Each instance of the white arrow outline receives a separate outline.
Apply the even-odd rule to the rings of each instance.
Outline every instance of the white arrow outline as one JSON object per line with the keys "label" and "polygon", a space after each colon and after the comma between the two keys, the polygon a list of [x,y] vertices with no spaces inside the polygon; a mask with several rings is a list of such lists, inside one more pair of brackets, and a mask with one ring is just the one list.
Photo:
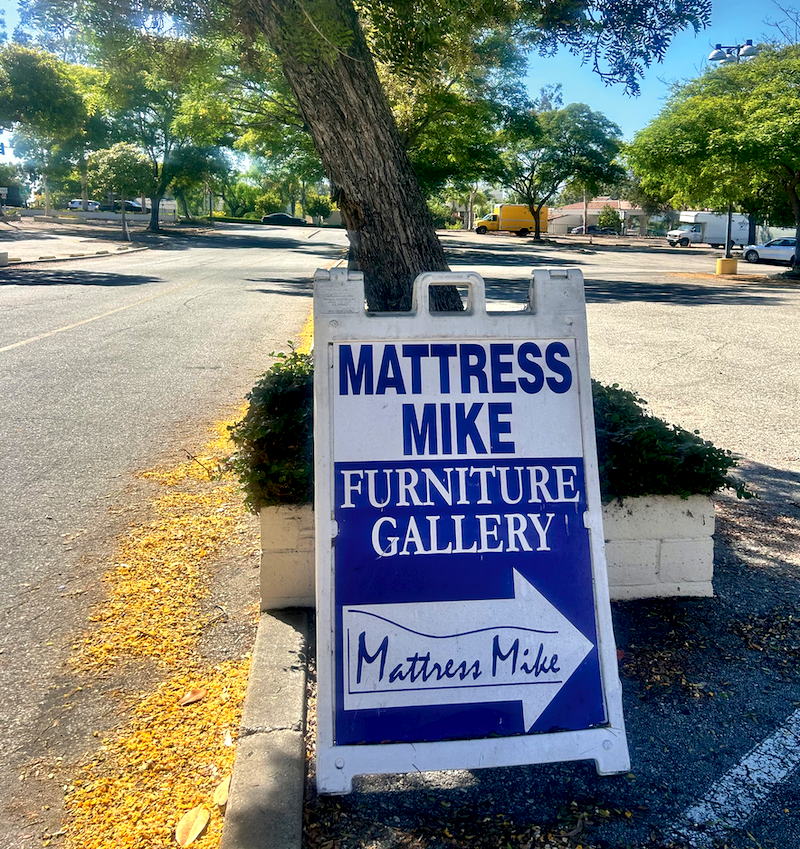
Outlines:
{"label": "white arrow outline", "polygon": [[[514,570],[514,597],[507,599],[360,605],[345,605],[343,610],[344,658],[344,710],[375,709],[390,707],[474,703],[481,701],[521,701],[525,727],[528,731],[595,646],[516,570]],[[482,635],[493,634],[496,639],[504,632],[515,634],[519,663],[513,662],[514,676],[505,664],[497,675]],[[451,666],[440,656],[428,666],[425,656],[426,648],[418,639],[439,641],[450,646]],[[383,637],[373,638],[365,655],[359,655],[359,640],[370,628],[364,624],[364,616]],[[519,655],[520,640],[531,634],[536,635],[533,643]],[[539,669],[539,659],[530,667],[537,641],[540,647],[538,658],[544,658],[543,668]],[[367,667],[372,674],[367,681],[357,682],[357,675]],[[387,668],[401,671],[393,681],[387,679]],[[491,669],[491,681],[475,683]],[[403,671],[397,658],[403,658],[411,664]],[[528,672],[517,672],[523,663],[528,663]],[[464,631],[464,623],[474,623],[475,627]],[[413,661],[415,655],[423,664],[419,669]],[[539,680],[541,674],[559,677]],[[434,684],[426,685],[429,678],[435,678]],[[367,661],[366,667],[355,659]],[[551,651],[555,642],[558,652]],[[545,639],[549,646],[544,653]],[[432,658],[428,648],[427,661]],[[511,651],[507,645],[501,651]]]}

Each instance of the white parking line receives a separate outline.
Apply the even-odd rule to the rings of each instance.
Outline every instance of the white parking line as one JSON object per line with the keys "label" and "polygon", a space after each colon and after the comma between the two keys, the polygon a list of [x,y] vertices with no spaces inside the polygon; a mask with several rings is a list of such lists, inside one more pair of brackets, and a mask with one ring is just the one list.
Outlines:
{"label": "white parking line", "polygon": [[755,747],[735,766],[722,776],[696,804],[684,811],[681,824],[673,829],[672,838],[688,840],[690,845],[704,849],[712,846],[712,839],[724,837],[726,832],[739,828],[750,818],[760,804],[800,766],[800,709],[792,714],[784,725],[763,742]]}

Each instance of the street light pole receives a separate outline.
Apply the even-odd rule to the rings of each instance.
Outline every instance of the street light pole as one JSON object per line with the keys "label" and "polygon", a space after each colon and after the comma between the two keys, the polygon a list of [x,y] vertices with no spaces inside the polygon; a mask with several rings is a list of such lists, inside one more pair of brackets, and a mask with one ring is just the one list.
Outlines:
{"label": "street light pole", "polygon": [[[752,38],[741,44],[731,45],[716,44],[714,50],[708,57],[709,61],[721,64],[739,63],[741,59],[751,58],[759,54],[759,48],[753,45]],[[725,256],[728,259],[732,258],[732,204],[729,200],[727,214]]]}

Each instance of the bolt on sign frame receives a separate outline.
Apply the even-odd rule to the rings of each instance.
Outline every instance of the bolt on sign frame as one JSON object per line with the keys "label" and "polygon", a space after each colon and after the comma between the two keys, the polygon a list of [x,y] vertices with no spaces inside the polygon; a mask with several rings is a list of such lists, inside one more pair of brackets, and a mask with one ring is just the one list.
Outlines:
{"label": "bolt on sign frame", "polygon": [[[315,494],[318,622],[317,783],[320,794],[349,793],[354,775],[487,767],[591,759],[601,775],[626,772],[629,763],[607,585],[582,275],[579,270],[534,270],[525,304],[517,311],[487,312],[484,280],[476,273],[424,273],[416,279],[409,313],[366,313],[362,274],[340,270],[318,271],[315,277]],[[430,287],[451,284],[467,290],[466,309],[456,313],[430,312]]]}

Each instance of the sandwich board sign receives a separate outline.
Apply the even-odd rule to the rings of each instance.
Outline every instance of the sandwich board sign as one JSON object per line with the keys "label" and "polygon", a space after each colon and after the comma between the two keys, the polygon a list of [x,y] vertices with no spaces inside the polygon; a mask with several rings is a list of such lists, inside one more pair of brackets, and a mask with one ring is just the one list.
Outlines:
{"label": "sandwich board sign", "polygon": [[[582,275],[579,270],[534,270],[526,304],[515,312],[488,312],[483,279],[476,273],[426,273],[416,279],[410,312],[370,314],[365,311],[363,275],[342,270],[318,271],[315,277],[315,492],[318,632],[317,786],[320,793],[348,793],[354,775],[487,767],[592,758],[601,775],[629,770],[605,567]],[[467,309],[457,313],[430,312],[430,287],[451,284],[468,289]]]}

